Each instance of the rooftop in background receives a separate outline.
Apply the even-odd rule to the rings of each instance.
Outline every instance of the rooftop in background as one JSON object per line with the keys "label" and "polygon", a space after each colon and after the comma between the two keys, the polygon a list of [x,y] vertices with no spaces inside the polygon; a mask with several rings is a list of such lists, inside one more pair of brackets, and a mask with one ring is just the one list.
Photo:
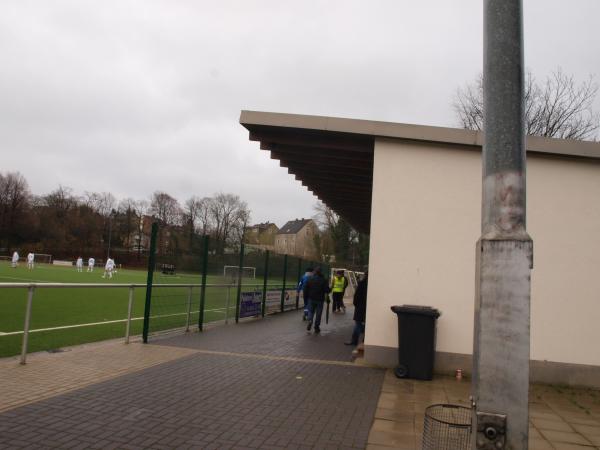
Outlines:
{"label": "rooftop in background", "polygon": [[262,230],[266,229],[273,226],[277,227],[276,224],[269,222],[263,222],[265,223],[260,223],[252,225],[245,227],[248,229],[254,228]]}
{"label": "rooftop in background", "polygon": [[[375,138],[386,138],[409,142],[437,143],[448,146],[457,146],[480,151],[483,141],[483,133],[470,130],[342,118],[252,111],[241,111],[240,122],[250,133],[250,140],[260,141],[260,149],[271,150],[271,159],[278,159],[283,167],[327,205],[343,217],[359,231],[368,233],[370,229],[371,200],[373,177],[373,155]],[[528,152],[548,155],[561,158],[573,158],[600,161],[600,143],[528,136],[526,145]]]}
{"label": "rooftop in background", "polygon": [[297,219],[289,221],[281,227],[277,233],[278,234],[295,234],[299,232],[303,227],[311,221],[311,219],[307,219],[301,218],[303,219]]}

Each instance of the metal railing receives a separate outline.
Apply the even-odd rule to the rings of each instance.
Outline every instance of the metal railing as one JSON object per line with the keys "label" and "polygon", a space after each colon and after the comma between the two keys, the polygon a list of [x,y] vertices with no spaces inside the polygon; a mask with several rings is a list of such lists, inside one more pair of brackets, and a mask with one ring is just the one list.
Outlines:
{"label": "metal railing", "polygon": [[[25,365],[27,356],[29,336],[30,333],[82,327],[103,325],[113,323],[126,322],[125,333],[125,344],[130,342],[131,320],[142,320],[144,317],[132,318],[134,298],[134,292],[136,288],[146,288],[147,284],[103,283],[14,283],[0,283],[0,288],[16,288],[27,289],[27,298],[23,331],[5,332],[1,336],[6,336],[23,334],[21,350],[20,363]],[[68,289],[70,288],[103,288],[108,289],[113,288],[129,288],[127,318],[107,321],[67,325],[63,326],[30,330],[31,314],[34,294],[37,289]],[[176,313],[170,315],[179,315],[186,314],[186,320],[185,331],[189,331],[191,314],[198,311],[192,311],[192,293],[194,288],[202,288],[202,284],[161,283],[152,285],[153,288],[188,288],[187,309],[186,313]],[[226,304],[224,308],[214,308],[207,311],[213,312],[225,310],[225,323],[229,322],[229,312],[231,301],[231,288],[237,288],[237,283],[231,284],[206,284],[205,288],[227,288]],[[155,318],[164,317],[165,315],[149,316]]]}

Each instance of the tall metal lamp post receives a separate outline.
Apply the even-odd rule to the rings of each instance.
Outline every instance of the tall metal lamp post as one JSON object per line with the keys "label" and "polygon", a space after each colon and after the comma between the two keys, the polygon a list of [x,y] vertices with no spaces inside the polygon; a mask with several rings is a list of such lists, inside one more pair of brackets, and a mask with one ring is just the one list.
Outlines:
{"label": "tall metal lamp post", "polygon": [[482,211],[482,233],[477,245],[473,380],[474,423],[473,449],[499,449],[523,450],[528,448],[528,423],[530,291],[530,275],[533,257],[533,243],[526,230],[526,163],[524,129],[522,0],[484,0],[484,123]]}
{"label": "tall metal lamp post", "polygon": [[109,216],[109,233],[108,238],[107,257],[107,261],[110,257],[111,240],[112,230],[112,225],[113,219],[116,214],[116,212],[113,208]]}

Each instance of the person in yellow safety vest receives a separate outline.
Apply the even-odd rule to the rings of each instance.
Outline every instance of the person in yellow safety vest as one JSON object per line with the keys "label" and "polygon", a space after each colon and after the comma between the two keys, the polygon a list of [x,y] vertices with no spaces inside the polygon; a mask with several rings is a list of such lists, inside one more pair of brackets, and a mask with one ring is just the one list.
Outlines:
{"label": "person in yellow safety vest", "polygon": [[338,270],[332,280],[331,291],[332,289],[333,307],[333,312],[345,312],[346,309],[343,300],[345,292],[348,282],[345,276],[343,270]]}

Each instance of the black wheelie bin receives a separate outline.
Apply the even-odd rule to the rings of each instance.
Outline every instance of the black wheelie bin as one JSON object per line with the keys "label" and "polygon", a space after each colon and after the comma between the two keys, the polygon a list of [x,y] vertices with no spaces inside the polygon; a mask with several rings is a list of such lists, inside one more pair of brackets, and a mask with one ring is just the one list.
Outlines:
{"label": "black wheelie bin", "polygon": [[431,380],[433,376],[433,369],[435,352],[436,330],[436,321],[441,314],[439,310],[427,306],[409,305],[391,306],[392,311],[397,314],[398,319],[399,355],[399,364],[395,371],[396,377],[424,380]]}

